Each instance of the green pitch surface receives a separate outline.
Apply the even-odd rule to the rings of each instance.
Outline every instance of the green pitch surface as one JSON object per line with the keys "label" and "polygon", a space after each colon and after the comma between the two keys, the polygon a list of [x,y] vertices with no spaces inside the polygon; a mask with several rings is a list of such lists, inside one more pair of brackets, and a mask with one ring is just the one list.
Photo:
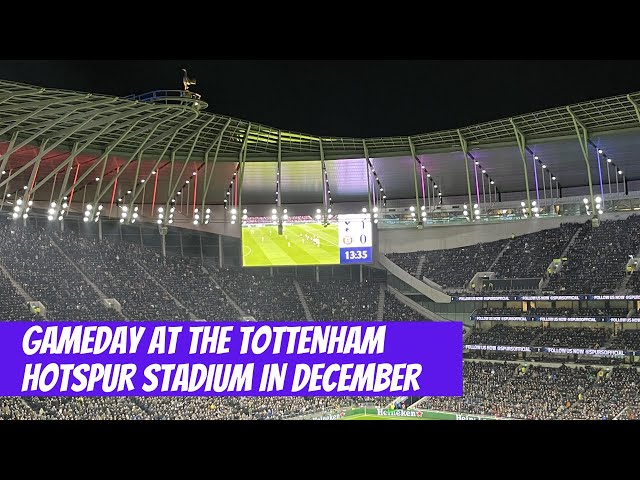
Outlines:
{"label": "green pitch surface", "polygon": [[[340,256],[338,242],[338,227],[335,223],[325,227],[320,224],[298,224],[283,226],[283,235],[278,235],[277,225],[255,226],[243,226],[242,233],[243,267],[273,266],[320,265],[331,265],[340,263]],[[315,244],[313,239],[319,240],[319,245]]]}
{"label": "green pitch surface", "polygon": [[416,418],[406,417],[379,416],[374,415],[362,414],[356,414],[358,415],[347,416],[340,419],[343,420],[417,420]]}

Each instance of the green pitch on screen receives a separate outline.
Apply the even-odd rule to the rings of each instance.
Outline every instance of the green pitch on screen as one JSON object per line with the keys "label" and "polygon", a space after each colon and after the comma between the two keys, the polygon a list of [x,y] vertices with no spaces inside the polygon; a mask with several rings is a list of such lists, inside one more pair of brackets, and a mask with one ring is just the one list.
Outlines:
{"label": "green pitch on screen", "polygon": [[243,266],[248,267],[271,266],[325,265],[340,265],[340,253],[338,243],[338,224],[331,224],[326,227],[320,224],[283,225],[283,235],[278,235],[277,225],[255,226],[242,226],[242,244]]}

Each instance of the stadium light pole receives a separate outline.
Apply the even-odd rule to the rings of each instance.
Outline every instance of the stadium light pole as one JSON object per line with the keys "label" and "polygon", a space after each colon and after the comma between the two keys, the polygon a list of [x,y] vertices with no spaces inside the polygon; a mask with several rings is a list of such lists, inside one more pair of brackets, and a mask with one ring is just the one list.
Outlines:
{"label": "stadium light pole", "polygon": [[587,174],[590,197],[592,217],[596,217],[595,203],[594,199],[593,186],[589,161],[589,152],[588,148],[589,146],[588,133],[586,128],[578,119],[574,114],[568,105],[566,108],[573,121],[577,136],[583,155],[585,161]]}
{"label": "stadium light pole", "polygon": [[411,151],[412,159],[412,167],[414,178],[414,184],[416,203],[416,211],[415,213],[417,221],[418,228],[422,227],[423,225],[419,200],[419,194],[416,169],[418,162],[415,147],[412,141],[411,137],[406,137],[408,138],[409,146]]}
{"label": "stadium light pole", "polygon": [[247,154],[248,147],[247,146],[248,138],[251,128],[252,124],[248,123],[239,157],[240,163],[240,169],[238,177],[236,184],[237,184],[236,188],[238,189],[238,200],[237,213],[241,216],[236,218],[240,218],[240,226],[242,226],[241,220],[242,210],[242,190]]}
{"label": "stadium light pole", "polygon": [[[205,211],[206,196],[209,190],[211,182],[213,178],[221,143],[223,136],[231,121],[229,118],[226,123],[219,133],[217,137],[211,144],[205,153],[205,175],[203,183],[205,184],[204,189],[204,193],[202,199],[202,211]],[[214,146],[214,144],[216,148],[210,172],[207,172],[208,164],[208,160],[210,153]]]}
{"label": "stadium light pole", "polygon": [[[467,143],[463,136],[462,136],[461,132],[458,128],[457,131],[458,135],[462,149],[465,166],[467,185],[468,198],[470,210],[473,206],[471,187],[470,177],[468,165],[468,154]],[[475,221],[475,215],[470,215],[471,221]]]}
{"label": "stadium light pole", "polygon": [[[365,156],[366,168],[366,172],[368,192],[368,211],[370,218],[372,214],[372,199],[371,184],[369,164],[370,164],[370,159],[368,149],[365,141],[363,138],[362,142]],[[415,175],[415,169],[414,172]]]}
{"label": "stadium light pole", "polygon": [[526,158],[526,141],[524,136],[518,128],[516,124],[512,118],[509,119],[513,127],[517,142],[519,151],[523,165],[524,176],[527,201],[527,210],[529,218],[533,218],[528,176],[528,172]]}
{"label": "stadium light pole", "polygon": [[[322,138],[319,138],[319,149],[321,165],[321,176],[323,196],[323,211],[322,213],[325,225],[327,223],[328,211],[328,194],[326,174],[326,166]],[[281,151],[279,148],[279,163],[281,160]],[[278,201],[280,202],[281,195],[278,195]],[[280,171],[280,162],[277,170]],[[279,177],[281,180],[281,173]],[[280,210],[279,213],[280,216]]]}

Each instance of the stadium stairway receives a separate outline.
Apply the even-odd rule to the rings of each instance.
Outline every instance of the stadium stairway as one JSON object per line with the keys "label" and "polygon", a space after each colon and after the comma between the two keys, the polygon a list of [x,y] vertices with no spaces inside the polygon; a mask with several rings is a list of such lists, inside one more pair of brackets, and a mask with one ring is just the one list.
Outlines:
{"label": "stadium stairway", "polygon": [[384,321],[385,297],[386,285],[384,284],[380,284],[379,291],[378,304],[377,317],[376,317],[378,321]]}
{"label": "stadium stairway", "polygon": [[423,268],[425,260],[426,260],[426,255],[421,255],[417,265],[416,272],[414,276],[419,279],[421,278]]}
{"label": "stadium stairway", "polygon": [[313,321],[313,318],[310,310],[306,301],[306,299],[302,290],[298,282],[294,278],[293,282],[297,293],[305,314],[307,322],[308,321]]}
{"label": "stadium stairway", "polygon": [[234,301],[220,285],[207,269],[204,265],[200,265],[202,270],[210,279],[216,288],[220,290],[225,297],[227,301],[239,314],[241,318],[246,316],[246,312]]}
{"label": "stadium stairway", "polygon": [[507,250],[510,248],[512,241],[513,240],[509,240],[498,254],[490,266],[487,270],[487,271],[492,272],[494,267]]}
{"label": "stadium stairway", "polygon": [[417,313],[433,321],[453,321],[441,316],[419,304],[401,293],[396,289],[394,287],[388,286],[388,290],[398,301],[411,309]]}
{"label": "stadium stairway", "polygon": [[195,314],[188,308],[184,305],[155,278],[151,274],[142,264],[135,259],[132,259],[134,264],[139,267],[142,272],[151,280],[167,295],[172,299],[177,306],[184,309],[189,313],[190,320],[199,320]]}
{"label": "stadium stairway", "polygon": [[34,301],[34,299],[23,289],[21,285],[17,283],[6,269],[0,263],[0,272],[10,283],[19,295],[23,297],[26,303]]}
{"label": "stadium stairway", "polygon": [[76,271],[80,274],[83,279],[95,292],[100,299],[103,300],[108,298],[106,294],[100,289],[98,287],[85,273],[66,253],[57,243],[53,237],[49,236],[51,240],[52,244],[58,251],[67,261],[71,265],[75,268]]}
{"label": "stadium stairway", "polygon": [[391,274],[411,287],[432,300],[438,303],[450,303],[452,299],[450,295],[446,294],[445,292],[434,287],[435,283],[428,284],[418,279],[411,275],[389,259],[385,254],[379,254],[379,264]]}

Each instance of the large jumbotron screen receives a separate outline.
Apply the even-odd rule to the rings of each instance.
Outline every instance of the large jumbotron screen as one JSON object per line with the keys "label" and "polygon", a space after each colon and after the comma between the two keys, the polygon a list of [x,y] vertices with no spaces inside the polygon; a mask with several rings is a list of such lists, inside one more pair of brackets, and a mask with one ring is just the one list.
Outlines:
{"label": "large jumbotron screen", "polygon": [[363,214],[339,215],[337,223],[330,223],[325,226],[319,222],[284,223],[281,236],[276,223],[250,223],[242,226],[242,263],[244,267],[324,265],[335,265],[373,263],[372,227],[369,215]]}

